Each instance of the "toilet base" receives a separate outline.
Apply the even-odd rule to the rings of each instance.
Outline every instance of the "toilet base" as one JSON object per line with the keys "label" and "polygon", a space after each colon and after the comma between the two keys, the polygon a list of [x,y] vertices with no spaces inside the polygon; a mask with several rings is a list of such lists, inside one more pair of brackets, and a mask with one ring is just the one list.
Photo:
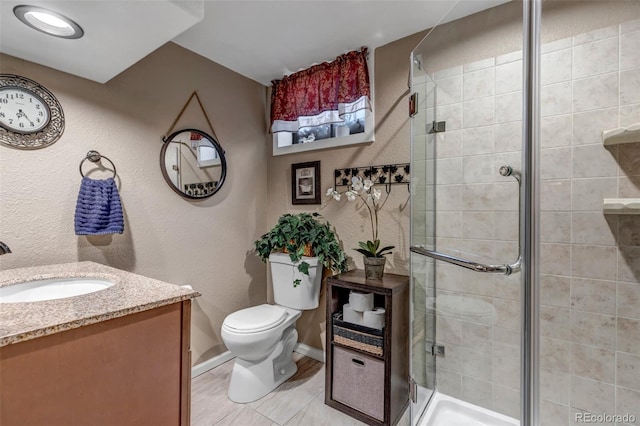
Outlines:
{"label": "toilet base", "polygon": [[292,358],[293,348],[297,342],[298,336],[297,331],[293,325],[283,332],[283,339],[278,342],[274,350],[268,357],[261,361],[253,362],[236,357],[233,368],[228,392],[228,396],[231,401],[238,403],[247,403],[255,401],[263,397],[294,375],[297,371],[297,366]]}

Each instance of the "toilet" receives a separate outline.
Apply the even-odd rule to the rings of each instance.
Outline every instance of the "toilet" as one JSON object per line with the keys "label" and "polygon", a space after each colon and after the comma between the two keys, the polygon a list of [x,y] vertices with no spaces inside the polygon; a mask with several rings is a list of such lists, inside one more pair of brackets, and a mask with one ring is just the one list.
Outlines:
{"label": "toilet", "polygon": [[[292,358],[293,350],[298,338],[298,334],[295,328],[296,321],[301,315],[301,311],[318,308],[322,274],[322,266],[316,258],[303,258],[309,265],[309,276],[305,275],[298,271],[297,264],[291,261],[288,254],[274,253],[269,256],[275,305],[264,304],[240,310],[230,314],[224,320],[221,331],[221,336],[228,349],[235,357],[228,393],[229,399],[237,403],[249,403],[265,396],[296,373],[297,367]],[[294,288],[293,281],[300,278],[300,284]]]}

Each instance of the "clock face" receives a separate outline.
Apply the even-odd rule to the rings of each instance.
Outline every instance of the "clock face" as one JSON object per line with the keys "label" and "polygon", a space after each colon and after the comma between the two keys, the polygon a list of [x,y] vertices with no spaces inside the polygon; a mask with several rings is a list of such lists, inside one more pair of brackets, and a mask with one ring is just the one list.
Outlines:
{"label": "clock face", "polygon": [[39,149],[50,145],[60,138],[64,130],[65,119],[61,105],[53,94],[42,85],[25,77],[11,74],[0,74],[0,143],[18,149]]}
{"label": "clock face", "polygon": [[50,113],[48,106],[42,98],[33,92],[25,88],[6,86],[0,89],[0,125],[8,130],[18,133],[24,134],[35,133],[40,131],[49,123]]}

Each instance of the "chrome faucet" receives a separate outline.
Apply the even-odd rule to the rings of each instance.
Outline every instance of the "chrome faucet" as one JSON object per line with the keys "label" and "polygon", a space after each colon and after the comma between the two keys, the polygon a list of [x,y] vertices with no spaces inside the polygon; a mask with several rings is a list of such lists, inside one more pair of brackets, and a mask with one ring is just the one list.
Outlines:
{"label": "chrome faucet", "polygon": [[7,253],[12,253],[10,249],[6,244],[1,241],[0,242],[0,255],[9,254]]}

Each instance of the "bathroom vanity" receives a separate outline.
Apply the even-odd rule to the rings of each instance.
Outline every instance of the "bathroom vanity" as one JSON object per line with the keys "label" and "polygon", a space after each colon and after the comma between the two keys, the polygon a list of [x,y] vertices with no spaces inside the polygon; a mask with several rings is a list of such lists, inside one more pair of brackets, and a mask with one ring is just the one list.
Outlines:
{"label": "bathroom vanity", "polygon": [[136,425],[189,425],[190,391],[190,327],[191,299],[200,295],[195,291],[91,262],[74,263],[0,271],[0,284],[2,288],[24,282],[58,278],[86,277],[109,281],[114,284],[105,289],[78,296],[34,302],[0,303],[0,422],[3,426]]}

